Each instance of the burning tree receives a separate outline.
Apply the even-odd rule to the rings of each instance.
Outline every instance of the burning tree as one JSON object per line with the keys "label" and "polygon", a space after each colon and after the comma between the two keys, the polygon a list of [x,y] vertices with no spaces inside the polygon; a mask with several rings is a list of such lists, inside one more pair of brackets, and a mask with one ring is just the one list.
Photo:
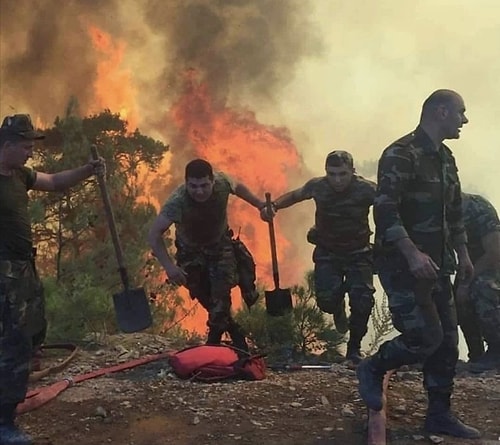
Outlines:
{"label": "burning tree", "polygon": [[[82,335],[88,330],[114,329],[110,295],[121,287],[119,274],[99,191],[92,178],[66,192],[49,194],[33,192],[31,207],[34,241],[38,248],[38,266],[46,281],[48,313],[53,331],[67,338]],[[127,122],[108,110],[82,118],[75,115],[76,103],[72,100],[64,117],[56,119],[53,126],[44,130],[46,137],[43,143],[43,149],[35,156],[33,169],[47,172],[55,172],[83,164],[90,158],[89,143],[97,143],[101,155],[106,159],[108,189],[113,204],[118,231],[124,247],[126,264],[132,279],[140,280],[140,284],[153,291],[159,286],[161,271],[151,266],[147,259],[146,234],[148,224],[155,214],[155,209],[151,204],[138,199],[143,192],[141,187],[140,166],[154,172],[169,148],[162,143],[142,134],[137,130],[132,133],[128,132]]]}

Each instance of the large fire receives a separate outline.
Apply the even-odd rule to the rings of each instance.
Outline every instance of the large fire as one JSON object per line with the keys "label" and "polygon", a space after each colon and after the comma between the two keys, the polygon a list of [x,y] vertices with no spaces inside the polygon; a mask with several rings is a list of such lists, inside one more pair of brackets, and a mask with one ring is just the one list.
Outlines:
{"label": "large fire", "polygon": [[[217,170],[223,171],[244,184],[255,194],[263,199],[266,190],[274,197],[290,189],[290,177],[300,169],[300,157],[286,129],[267,126],[258,122],[253,111],[232,109],[220,101],[213,100],[209,86],[199,81],[196,71],[192,70],[186,74],[183,90],[179,92],[179,97],[167,114],[169,127],[177,129],[176,139],[184,142],[186,149],[192,151],[192,158],[201,157],[210,161]],[[129,121],[129,128],[136,128],[139,115],[135,99],[136,92],[130,73],[122,68],[121,64],[126,46],[122,43],[115,44],[109,35],[92,26],[89,31],[96,50],[104,57],[97,67],[95,86],[95,108],[108,108],[113,112],[117,112]],[[232,228],[248,246],[256,259],[258,280],[269,289],[274,288],[272,281],[268,225],[261,220],[257,210],[241,200],[236,198],[231,200],[229,208],[229,220]],[[301,277],[303,268],[299,260],[291,260],[288,255],[291,245],[277,224],[276,235],[280,265],[280,275],[285,283],[297,282]],[[182,321],[182,326],[187,329],[203,332],[205,328],[206,314],[201,308]],[[160,167],[158,174],[168,178],[170,169],[177,168],[183,170],[184,165],[176,165],[175,152]],[[157,197],[153,196],[146,189],[143,195],[158,208],[161,203]],[[141,170],[143,188],[149,188],[148,172]],[[189,308],[193,306],[184,288],[181,292]],[[171,190],[179,184],[165,184],[165,188]],[[235,308],[242,305],[238,298],[233,300]]]}
{"label": "large fire", "polygon": [[89,26],[88,31],[94,46],[98,53],[100,59],[97,66],[97,76],[94,85],[94,108],[89,112],[97,112],[105,108],[120,114],[120,117],[127,120],[129,129],[136,129],[138,122],[138,112],[136,102],[136,96],[137,92],[133,84],[131,73],[122,67],[124,53],[127,45],[122,41],[115,43],[110,35],[93,26]]}

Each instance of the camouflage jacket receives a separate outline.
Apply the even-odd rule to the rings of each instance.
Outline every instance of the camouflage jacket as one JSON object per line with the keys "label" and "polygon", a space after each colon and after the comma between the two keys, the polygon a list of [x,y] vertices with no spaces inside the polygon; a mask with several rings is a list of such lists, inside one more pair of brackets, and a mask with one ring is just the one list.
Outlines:
{"label": "camouflage jacket", "polygon": [[314,199],[316,205],[315,226],[312,230],[314,235],[309,234],[308,239],[315,244],[336,252],[349,252],[367,247],[371,233],[368,221],[369,208],[373,205],[376,188],[376,184],[355,174],[349,187],[344,192],[336,192],[330,185],[326,177],[313,178],[304,185],[304,191],[308,199]]}
{"label": "camouflage jacket", "polygon": [[488,200],[481,196],[467,193],[462,193],[462,203],[464,222],[468,239],[467,247],[473,264],[485,253],[482,244],[482,238],[492,232],[500,231],[500,223],[497,212],[493,206]]}
{"label": "camouflage jacket", "polygon": [[410,238],[420,250],[428,254],[438,265],[444,274],[452,273],[455,269],[455,259],[451,248],[466,242],[467,238],[462,217],[461,200],[461,189],[456,164],[450,149],[442,143],[438,150],[420,125],[415,131],[401,138],[385,149],[380,159],[378,169],[378,186],[374,206],[374,214],[376,229],[376,246],[382,246],[381,252],[385,256],[398,255],[393,242],[406,237]]}
{"label": "camouflage jacket", "polygon": [[189,195],[184,184],[178,187],[172,194],[162,208],[161,212],[165,217],[174,222],[176,230],[176,241],[178,245],[184,245],[192,247],[200,247],[214,245],[220,242],[227,233],[228,229],[227,208],[229,195],[234,193],[234,185],[231,179],[223,173],[215,173],[213,192],[211,196],[207,201],[200,203],[193,200]]}

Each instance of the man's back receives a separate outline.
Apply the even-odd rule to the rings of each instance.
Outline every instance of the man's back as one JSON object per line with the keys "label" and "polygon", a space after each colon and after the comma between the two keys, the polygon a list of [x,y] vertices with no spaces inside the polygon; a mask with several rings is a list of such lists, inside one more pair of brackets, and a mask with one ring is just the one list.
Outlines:
{"label": "man's back", "polygon": [[500,231],[500,223],[497,212],[491,203],[482,196],[474,194],[462,193],[462,203],[464,222],[467,233],[468,241],[467,245],[472,262],[475,263],[484,253],[482,238],[492,232]]}

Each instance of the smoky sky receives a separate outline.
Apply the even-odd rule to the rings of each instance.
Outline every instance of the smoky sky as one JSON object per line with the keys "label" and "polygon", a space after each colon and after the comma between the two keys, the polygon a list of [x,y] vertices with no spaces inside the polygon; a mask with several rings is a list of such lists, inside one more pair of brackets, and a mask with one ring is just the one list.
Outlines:
{"label": "smoky sky", "polygon": [[[84,113],[91,105],[93,83],[96,77],[97,56],[88,32],[88,26],[95,26],[115,39],[124,41],[127,46],[125,61],[138,88],[138,102],[143,118],[141,124],[146,128],[156,120],[179,92],[181,73],[187,69],[198,70],[203,81],[208,83],[214,97],[223,103],[231,97],[236,98],[243,93],[272,102],[287,83],[293,78],[295,66],[305,58],[321,53],[321,45],[309,16],[307,3],[293,0],[257,0],[252,2],[237,0],[153,0],[149,1],[77,0],[70,1],[52,0],[0,0],[0,110],[3,114],[26,110],[51,123],[56,115],[62,115],[70,97],[76,96]],[[149,52],[153,41],[156,51]]]}

